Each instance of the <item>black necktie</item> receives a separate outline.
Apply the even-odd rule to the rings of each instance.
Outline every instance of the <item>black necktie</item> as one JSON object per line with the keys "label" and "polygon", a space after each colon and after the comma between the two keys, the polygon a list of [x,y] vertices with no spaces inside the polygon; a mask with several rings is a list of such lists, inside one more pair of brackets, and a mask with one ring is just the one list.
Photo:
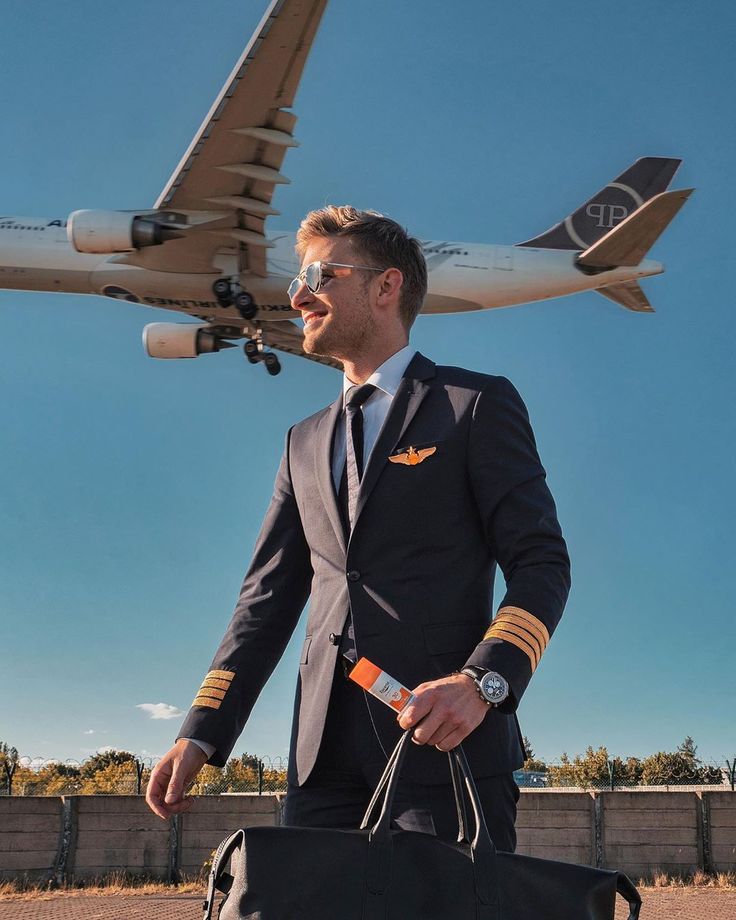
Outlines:
{"label": "black necktie", "polygon": [[363,453],[363,417],[362,406],[376,390],[375,385],[365,384],[349,390],[346,402],[346,461],[345,468],[348,520],[351,529],[354,522],[357,506],[359,488],[363,473],[364,458]]}
{"label": "black necktie", "polygon": [[[348,535],[355,517],[359,487],[362,478],[364,461],[363,452],[363,419],[362,406],[377,388],[373,385],[367,384],[349,390],[346,402],[346,461],[340,483],[339,500],[347,530]],[[339,647],[341,656],[349,661],[355,662],[357,657],[355,647],[354,627],[351,612],[348,613]]]}

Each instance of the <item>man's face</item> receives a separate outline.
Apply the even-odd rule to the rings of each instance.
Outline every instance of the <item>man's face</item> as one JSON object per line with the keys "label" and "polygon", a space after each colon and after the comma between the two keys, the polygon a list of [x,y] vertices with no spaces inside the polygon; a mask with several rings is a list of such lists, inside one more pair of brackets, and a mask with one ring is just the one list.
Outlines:
{"label": "man's face", "polygon": [[[372,307],[372,286],[380,277],[380,273],[354,270],[340,276],[329,277],[334,270],[328,265],[323,270],[324,283],[317,294],[312,294],[303,283],[292,301],[295,309],[301,310],[304,323],[304,349],[306,353],[332,357],[342,360],[354,360],[366,351],[375,340],[378,330]],[[371,260],[355,249],[350,239],[325,237],[312,239],[304,253],[302,268],[315,261],[342,263],[352,265],[371,265]]]}

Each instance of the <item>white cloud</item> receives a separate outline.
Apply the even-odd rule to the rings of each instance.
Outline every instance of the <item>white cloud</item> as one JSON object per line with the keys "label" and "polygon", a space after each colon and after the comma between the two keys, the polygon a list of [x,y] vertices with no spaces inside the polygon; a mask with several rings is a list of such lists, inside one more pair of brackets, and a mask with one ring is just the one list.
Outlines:
{"label": "white cloud", "polygon": [[100,754],[102,754],[116,750],[114,747],[110,746],[102,746],[104,747],[97,748],[95,753]]}
{"label": "white cloud", "polygon": [[91,729],[87,730],[86,729],[83,733],[86,735],[91,735],[95,734],[95,730]]}
{"label": "white cloud", "polygon": [[149,703],[137,704],[137,707],[149,715],[151,719],[171,719],[180,717],[185,714],[175,706],[161,702],[157,703]]}

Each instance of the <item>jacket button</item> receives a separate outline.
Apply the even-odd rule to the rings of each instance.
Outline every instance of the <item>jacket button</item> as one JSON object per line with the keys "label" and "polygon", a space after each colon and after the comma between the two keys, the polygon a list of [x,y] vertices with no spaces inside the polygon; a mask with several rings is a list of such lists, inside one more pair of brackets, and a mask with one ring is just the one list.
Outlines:
{"label": "jacket button", "polygon": [[331,632],[328,638],[330,643],[335,646],[339,645],[341,639],[341,635],[336,634],[333,632]]}
{"label": "jacket button", "polygon": [[358,570],[352,570],[347,573],[347,579],[353,582],[360,580],[361,575]]}

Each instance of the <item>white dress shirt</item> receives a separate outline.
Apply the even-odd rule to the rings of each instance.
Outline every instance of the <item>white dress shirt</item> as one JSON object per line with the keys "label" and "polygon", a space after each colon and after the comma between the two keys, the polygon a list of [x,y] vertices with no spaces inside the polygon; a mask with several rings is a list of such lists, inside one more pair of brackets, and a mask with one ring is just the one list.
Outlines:
{"label": "white dress shirt", "polygon": [[[363,470],[367,467],[370,456],[402,378],[416,351],[411,345],[407,345],[389,358],[364,382],[378,387],[362,406],[363,416]],[[343,411],[337,422],[332,460],[332,475],[336,490],[338,491],[346,458],[345,412]],[[343,379],[343,410],[347,400],[349,391],[357,385],[344,374]]]}
{"label": "white dress shirt", "polygon": [[[362,406],[363,416],[363,469],[367,467],[369,458],[388,413],[402,378],[416,351],[411,345],[407,345],[394,354],[378,367],[364,383],[376,385],[376,389]],[[357,385],[344,374],[343,379],[343,412],[338,420],[335,433],[332,461],[332,475],[336,491],[338,491],[346,458],[345,405],[350,390]],[[216,749],[212,744],[192,738],[186,738],[199,746],[211,759]]]}

